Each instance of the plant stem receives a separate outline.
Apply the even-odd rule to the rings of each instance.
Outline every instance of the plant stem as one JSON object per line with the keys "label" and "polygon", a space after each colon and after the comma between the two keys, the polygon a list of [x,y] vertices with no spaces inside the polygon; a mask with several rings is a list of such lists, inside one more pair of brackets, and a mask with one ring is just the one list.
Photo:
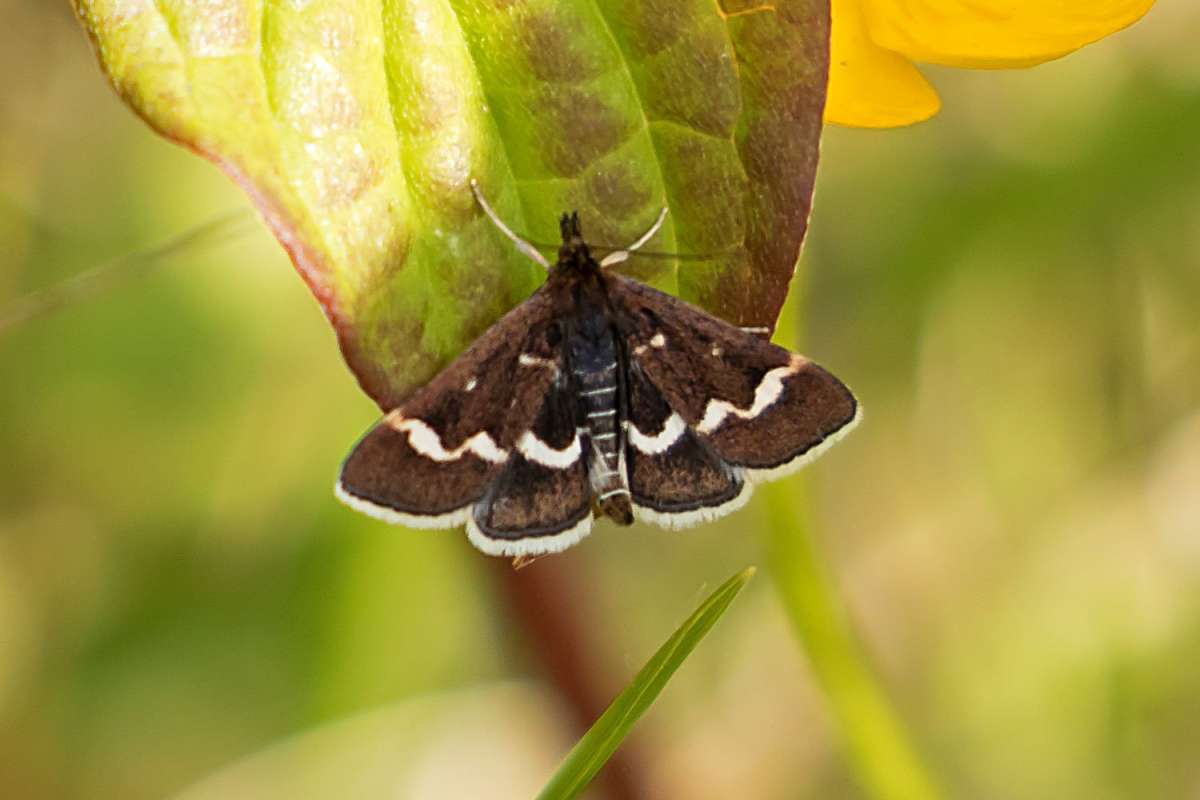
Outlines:
{"label": "plant stem", "polygon": [[0,308],[0,336],[32,320],[80,302],[160,265],[167,264],[172,257],[229,241],[248,232],[257,221],[245,208],[222,214],[186,230],[158,244],[111,259],[44,288],[19,297]]}
{"label": "plant stem", "polygon": [[833,580],[818,553],[808,510],[806,481],[800,476],[765,487],[766,502],[769,510],[768,537],[769,564],[777,590],[834,715],[838,731],[857,776],[870,796],[885,800],[925,800],[941,796],[883,689],[870,667],[848,621]]}
{"label": "plant stem", "polygon": [[[570,712],[576,739],[582,737],[605,710],[620,690],[620,685],[605,672],[605,650],[590,634],[598,628],[587,621],[592,618],[587,611],[588,581],[579,576],[579,556],[572,551],[541,559],[519,570],[513,568],[507,559],[491,559],[496,579],[514,620]],[[649,796],[635,735],[627,739],[598,775],[592,789],[610,800],[640,800]]]}

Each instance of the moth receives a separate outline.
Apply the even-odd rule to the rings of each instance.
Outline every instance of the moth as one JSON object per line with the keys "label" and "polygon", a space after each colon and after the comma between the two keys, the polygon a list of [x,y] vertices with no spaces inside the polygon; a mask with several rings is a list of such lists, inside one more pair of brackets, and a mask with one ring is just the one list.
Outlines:
{"label": "moth", "polygon": [[603,516],[622,526],[641,519],[673,530],[716,519],[745,505],[756,483],[779,478],[814,460],[859,421],[859,404],[844,384],[814,362],[768,342],[760,330],[739,328],[683,301],[608,269],[626,260],[657,233],[668,210],[635,242],[596,261],[583,237],[578,213],[560,217],[562,243],[554,265],[506,226],[471,181],[480,209],[522,252],[548,269],[548,278],[535,293],[493,325],[456,360],[365,434],[343,463],[335,494],[350,507],[388,522],[418,528],[464,527],[471,542],[486,554],[526,559],[566,549],[590,534],[594,517]]}

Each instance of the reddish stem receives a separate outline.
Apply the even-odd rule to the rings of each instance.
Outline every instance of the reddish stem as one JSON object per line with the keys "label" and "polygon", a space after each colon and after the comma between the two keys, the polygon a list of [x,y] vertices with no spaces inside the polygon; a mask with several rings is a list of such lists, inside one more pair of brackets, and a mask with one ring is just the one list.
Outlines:
{"label": "reddish stem", "polygon": [[[541,666],[568,706],[578,737],[583,735],[603,712],[619,691],[611,673],[605,670],[605,648],[590,635],[597,627],[588,623],[588,581],[582,579],[578,554],[570,552],[540,559],[517,570],[507,560],[493,559],[497,580],[512,615]],[[628,738],[599,774],[595,785],[608,800],[641,800],[649,796],[641,763]]]}

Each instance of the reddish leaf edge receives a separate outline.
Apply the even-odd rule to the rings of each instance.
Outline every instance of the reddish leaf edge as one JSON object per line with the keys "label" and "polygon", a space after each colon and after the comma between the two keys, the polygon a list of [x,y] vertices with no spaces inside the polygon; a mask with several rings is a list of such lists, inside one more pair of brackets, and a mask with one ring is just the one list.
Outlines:
{"label": "reddish leaf edge", "polygon": [[183,148],[213,164],[245,194],[273,236],[284,249],[297,272],[306,285],[332,327],[344,361],[365,394],[383,410],[388,410],[383,397],[371,388],[369,378],[378,370],[358,357],[358,339],[355,331],[336,298],[332,287],[324,277],[328,272],[322,259],[295,232],[296,227],[280,201],[256,185],[236,163],[171,127],[160,123],[145,112],[140,103],[116,82],[105,66],[96,37],[79,13],[79,6],[73,3],[73,9],[86,35],[100,71],[118,99],[155,133],[167,141]]}

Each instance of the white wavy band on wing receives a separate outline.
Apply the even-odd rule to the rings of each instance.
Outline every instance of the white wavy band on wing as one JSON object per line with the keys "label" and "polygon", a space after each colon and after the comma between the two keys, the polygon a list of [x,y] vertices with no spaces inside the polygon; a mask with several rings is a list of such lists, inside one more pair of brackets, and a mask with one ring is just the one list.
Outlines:
{"label": "white wavy band on wing", "polygon": [[460,445],[452,450],[447,450],[442,443],[439,435],[431,426],[419,419],[410,419],[394,412],[387,419],[387,423],[396,431],[408,433],[409,444],[416,452],[434,461],[445,462],[457,460],[468,451],[485,461],[498,464],[506,463],[508,457],[507,450],[500,448],[486,431],[481,431],[471,436]]}
{"label": "white wavy band on wing", "polygon": [[685,432],[687,426],[683,419],[678,414],[673,412],[666,420],[662,429],[659,433],[652,435],[644,434],[634,425],[630,421],[625,423],[628,441],[641,452],[647,455],[655,455],[663,453],[676,443]]}
{"label": "white wavy band on wing", "polygon": [[518,359],[518,363],[522,366],[541,368],[551,370],[556,377],[559,371],[559,364],[554,360],[548,359],[530,355],[525,353],[521,353]]}
{"label": "white wavy band on wing", "polygon": [[528,460],[547,467],[558,469],[564,469],[576,464],[582,453],[580,438],[577,431],[571,443],[561,450],[552,447],[527,430],[519,439],[516,444],[517,450]]}
{"label": "white wavy band on wing", "polygon": [[730,415],[743,419],[751,419],[759,415],[780,398],[783,392],[783,380],[796,373],[809,362],[801,356],[793,354],[788,365],[775,368],[766,373],[755,390],[754,398],[749,408],[743,409],[725,400],[711,398],[706,406],[704,416],[695,428],[701,434],[713,433]]}

